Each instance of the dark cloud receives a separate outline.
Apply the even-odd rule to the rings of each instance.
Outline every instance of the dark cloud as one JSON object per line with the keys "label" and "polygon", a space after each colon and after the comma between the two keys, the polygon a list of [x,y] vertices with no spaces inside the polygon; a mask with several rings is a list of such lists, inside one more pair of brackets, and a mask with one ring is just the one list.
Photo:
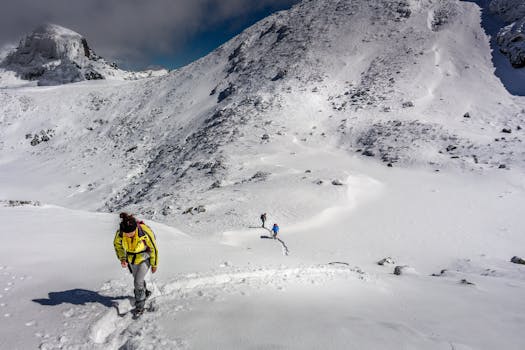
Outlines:
{"label": "dark cloud", "polygon": [[161,55],[172,52],[183,46],[195,33],[210,30],[222,22],[249,15],[266,8],[282,8],[297,2],[297,0],[131,0],[84,0],[80,1],[62,0],[8,0],[2,3],[0,15],[0,47],[8,43],[16,42],[25,34],[30,32],[39,24],[48,22],[58,24],[79,32],[87,38],[93,48],[101,55],[113,59],[140,59],[153,54]]}

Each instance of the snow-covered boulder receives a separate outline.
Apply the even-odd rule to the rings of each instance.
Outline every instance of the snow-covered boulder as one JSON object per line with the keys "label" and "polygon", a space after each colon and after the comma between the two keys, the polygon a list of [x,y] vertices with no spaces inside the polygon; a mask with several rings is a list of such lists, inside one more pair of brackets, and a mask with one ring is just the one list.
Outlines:
{"label": "snow-covered boulder", "polygon": [[525,66],[525,17],[501,29],[496,38],[502,52],[508,56],[513,67],[520,68]]}
{"label": "snow-covered boulder", "polygon": [[119,69],[115,63],[109,63],[97,54],[90,48],[86,39],[78,33],[66,28],[53,24],[44,24],[22,39],[18,47],[4,58],[0,65],[4,70],[15,72],[18,77],[25,80],[35,80],[40,85],[59,85],[87,80],[108,79],[134,79],[168,73],[165,71],[127,72]]}
{"label": "snow-covered boulder", "polygon": [[525,260],[517,256],[513,256],[510,261],[513,263],[517,264],[521,264],[525,265]]}
{"label": "snow-covered boulder", "polygon": [[391,257],[387,257],[382,259],[377,262],[378,265],[383,266],[386,264],[395,264],[395,262]]}

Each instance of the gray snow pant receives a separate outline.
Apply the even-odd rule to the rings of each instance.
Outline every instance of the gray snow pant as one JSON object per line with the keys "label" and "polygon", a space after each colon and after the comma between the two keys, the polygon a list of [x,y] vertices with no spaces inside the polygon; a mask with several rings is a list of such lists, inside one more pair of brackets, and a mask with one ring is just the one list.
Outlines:
{"label": "gray snow pant", "polygon": [[150,265],[149,260],[147,260],[137,265],[130,264],[131,271],[134,278],[134,280],[135,308],[144,308],[146,296],[146,286],[145,277],[149,269]]}

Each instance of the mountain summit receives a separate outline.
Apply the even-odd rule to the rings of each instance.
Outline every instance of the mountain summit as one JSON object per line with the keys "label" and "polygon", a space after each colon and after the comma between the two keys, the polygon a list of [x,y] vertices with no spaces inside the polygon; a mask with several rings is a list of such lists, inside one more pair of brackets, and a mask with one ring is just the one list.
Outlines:
{"label": "mountain summit", "polygon": [[0,65],[5,70],[15,72],[18,77],[25,80],[37,80],[39,85],[56,85],[77,82],[85,80],[108,79],[133,79],[148,76],[152,72],[145,72],[141,74],[120,70],[115,63],[109,63],[93,51],[84,37],[75,31],[53,24],[44,24],[35,29],[32,33],[23,38],[16,50],[9,54]]}
{"label": "mountain summit", "polygon": [[[38,187],[35,199],[68,206],[111,211],[126,210],[195,231],[214,232],[209,228],[227,217],[226,225],[234,225],[261,213],[246,211],[239,201],[257,203],[263,208],[286,212],[293,208],[294,216],[311,217],[322,210],[327,193],[338,194],[334,186],[347,176],[330,165],[319,165],[309,159],[332,159],[336,156],[374,160],[388,168],[424,168],[436,173],[462,169],[473,172],[512,171],[525,168],[523,141],[525,121],[525,102],[521,96],[512,96],[494,73],[490,40],[481,25],[482,8],[473,2],[392,0],[304,0],[291,8],[266,17],[203,58],[165,76],[133,82],[65,85],[55,89],[3,89],[0,93],[0,156],[0,173],[7,173],[16,166],[24,170],[25,182],[17,177],[4,193],[5,197],[17,198],[25,183],[37,184],[51,176],[66,196],[47,183]],[[38,79],[61,76],[56,72],[70,68],[85,75],[90,67],[99,73],[115,71],[84,46],[81,37],[67,33],[52,36],[57,40],[74,37],[64,49],[42,50],[29,62],[38,62],[43,52],[49,52],[46,62],[56,62],[54,68],[39,63],[46,69]],[[279,196],[279,203],[259,194],[262,187],[269,193],[286,186],[286,196]],[[24,41],[15,55],[24,52]],[[301,193],[301,201],[291,193]],[[7,62],[14,66],[12,55]]]}

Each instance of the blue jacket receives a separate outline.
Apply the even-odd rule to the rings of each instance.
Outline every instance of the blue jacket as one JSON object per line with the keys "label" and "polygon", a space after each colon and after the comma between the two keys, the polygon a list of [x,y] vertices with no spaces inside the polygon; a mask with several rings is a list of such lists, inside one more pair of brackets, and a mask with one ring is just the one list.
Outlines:
{"label": "blue jacket", "polygon": [[275,225],[272,227],[272,231],[275,233],[278,233],[279,231],[279,226]]}

